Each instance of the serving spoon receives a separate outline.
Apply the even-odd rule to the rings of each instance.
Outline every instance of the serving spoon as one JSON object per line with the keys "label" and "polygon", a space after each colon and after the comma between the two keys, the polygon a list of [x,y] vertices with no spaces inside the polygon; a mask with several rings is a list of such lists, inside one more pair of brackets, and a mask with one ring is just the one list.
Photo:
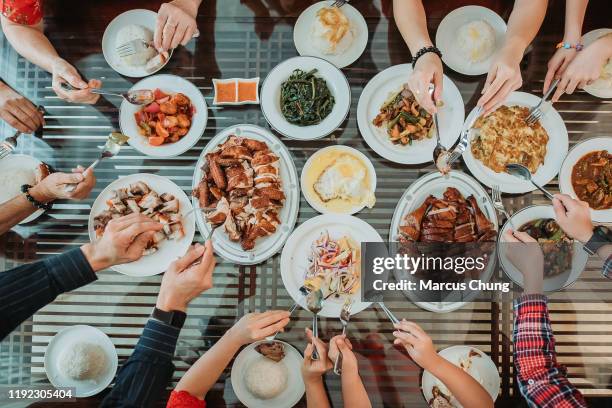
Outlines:
{"label": "serving spoon", "polygon": [[[95,94],[104,95],[116,96],[121,97],[128,102],[134,105],[147,105],[155,101],[154,91],[148,89],[132,90],[122,93],[118,93],[106,91],[98,88],[90,88],[91,93]],[[62,83],[61,87],[67,91],[79,90],[66,83]]]}
{"label": "serving spoon", "polygon": [[509,163],[511,164],[506,164],[505,168],[508,173],[514,176],[530,182],[538,189],[548,198],[551,200],[555,197],[549,192],[541,186],[533,181],[532,175],[529,169],[521,164],[515,163]]}
{"label": "serving spoon", "polygon": [[[433,161],[436,166],[443,174],[447,173],[450,169],[448,165],[447,166],[448,151],[441,143],[438,121],[438,117],[436,112],[434,112],[433,116],[436,138],[436,146],[433,152]],[[430,83],[428,91],[432,100],[434,99],[433,95],[434,93],[435,85]]]}

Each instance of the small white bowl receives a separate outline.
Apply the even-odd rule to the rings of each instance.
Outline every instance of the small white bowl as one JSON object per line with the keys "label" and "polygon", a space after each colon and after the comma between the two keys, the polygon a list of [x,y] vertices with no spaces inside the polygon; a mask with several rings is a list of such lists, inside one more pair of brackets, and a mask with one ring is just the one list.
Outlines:
{"label": "small white bowl", "polygon": [[191,126],[188,133],[177,142],[164,144],[160,146],[153,146],[149,144],[147,138],[140,135],[134,114],[143,108],[142,106],[134,105],[124,100],[120,106],[119,121],[121,132],[129,137],[128,144],[140,152],[148,156],[161,158],[178,156],[192,148],[198,141],[203,134],[207,125],[208,113],[207,104],[200,90],[192,83],[178,76],[165,74],[145,78],[134,85],[130,90],[148,89],[152,90],[159,88],[164,92],[172,95],[180,92],[186,95],[190,100],[195,109],[192,119]]}
{"label": "small white bowl", "polygon": [[[30,170],[36,175],[38,166],[43,162],[31,156],[22,154],[11,154],[1,160],[0,161],[0,174],[11,174],[18,170]],[[6,195],[2,194],[2,198],[0,198],[0,204],[6,202],[22,193],[18,189],[8,192],[6,186],[0,186],[3,192],[8,194]],[[45,212],[42,210],[37,210],[18,224],[25,224],[33,221],[42,215]]]}
{"label": "small white bowl", "polygon": [[367,169],[370,187],[373,193],[375,192],[377,180],[375,169],[369,158],[359,151],[349,146],[337,145],[324,148],[317,151],[308,159],[303,168],[300,179],[301,189],[304,196],[309,205],[317,211],[323,214],[346,214],[351,215],[360,211],[366,206],[365,203],[357,204],[353,205],[350,209],[344,212],[337,212],[328,208],[324,202],[314,195],[310,193],[306,186],[306,177],[310,168],[315,161],[324,154],[333,150],[344,152],[360,160]]}
{"label": "small white bowl", "polygon": [[[51,340],[46,349],[44,359],[44,369],[51,384],[56,388],[63,387],[75,387],[75,396],[79,398],[92,396],[97,394],[104,390],[112,381],[116,373],[118,364],[118,356],[114,345],[108,336],[98,329],[87,325],[74,325],[60,330]],[[67,377],[60,373],[58,367],[59,357],[64,349],[79,341],[83,341],[97,345],[103,349],[106,356],[106,366],[104,371],[100,376],[97,381],[92,380],[78,381]]]}
{"label": "small white bowl", "polygon": [[[270,71],[263,83],[261,91],[261,103],[262,113],[272,128],[286,137],[299,140],[313,140],[327,136],[339,128],[349,114],[351,102],[351,90],[347,78],[341,71],[328,61],[315,57],[293,57],[279,64]],[[299,126],[289,123],[282,114],[280,104],[280,94],[281,86],[291,75],[296,68],[307,72],[313,69],[318,69],[317,76],[323,78],[335,99],[335,103],[332,111],[320,124],[309,126]]]}

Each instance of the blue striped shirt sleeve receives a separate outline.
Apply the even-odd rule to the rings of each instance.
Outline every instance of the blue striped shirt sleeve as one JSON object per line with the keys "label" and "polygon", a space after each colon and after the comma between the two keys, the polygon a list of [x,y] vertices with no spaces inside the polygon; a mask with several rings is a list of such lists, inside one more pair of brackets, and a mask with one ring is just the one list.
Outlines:
{"label": "blue striped shirt sleeve", "polygon": [[171,379],[175,368],[172,361],[180,330],[175,327],[154,319],[149,319],[137,344],[132,354],[118,373],[114,387],[102,402],[101,407],[126,408],[154,406],[162,398],[162,394],[166,392],[166,388]]}
{"label": "blue striped shirt sleeve", "polygon": [[59,295],[85,285],[96,280],[96,275],[80,248],[78,248],[56,256],[50,257],[38,262],[25,265],[0,273],[0,332],[0,341],[20,324],[31,316],[37,311],[52,301]]}

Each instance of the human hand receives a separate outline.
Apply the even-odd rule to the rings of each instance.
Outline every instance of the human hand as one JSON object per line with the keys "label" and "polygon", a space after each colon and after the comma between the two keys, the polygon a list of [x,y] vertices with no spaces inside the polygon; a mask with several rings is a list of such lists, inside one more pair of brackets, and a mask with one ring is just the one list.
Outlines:
{"label": "human hand", "polygon": [[337,335],[330,340],[329,345],[328,356],[330,361],[335,362],[341,353],[342,355],[341,373],[358,373],[358,364],[356,356],[352,351],[353,347],[349,339],[344,335]]}
{"label": "human hand", "polygon": [[557,102],[563,93],[571,94],[578,88],[583,88],[600,77],[602,68],[605,64],[610,54],[607,47],[612,45],[607,45],[605,39],[599,39],[578,53],[576,57],[570,62],[564,72],[552,98],[553,102]]}
{"label": "human hand", "polygon": [[[86,171],[81,165],[74,169],[71,174],[67,173],[52,173],[43,179],[30,189],[30,194],[38,201],[45,203],[59,199],[81,200],[87,198],[96,183],[96,179],[93,170]],[[67,191],[66,186],[76,184],[76,188],[72,191]]]}
{"label": "human hand", "polygon": [[238,343],[242,345],[263,339],[274,334],[278,331],[282,331],[285,326],[290,322],[290,312],[283,310],[270,310],[262,313],[249,313],[242,317],[228,332]]}
{"label": "human hand", "polygon": [[392,333],[396,338],[393,344],[404,346],[409,355],[418,365],[426,370],[431,371],[430,368],[437,362],[440,357],[437,353],[432,341],[428,334],[419,326],[415,323],[403,319],[399,323],[395,323],[394,326],[397,330]]}
{"label": "human hand", "polygon": [[[91,88],[99,88],[103,85],[101,81],[93,79],[88,83],[83,80],[77,71],[76,68],[61,58],[57,58],[52,65],[52,88],[59,97],[70,102],[77,103],[95,104],[101,95],[91,93]],[[66,90],[61,87],[62,83],[67,83],[72,86],[75,90]]]}
{"label": "human hand", "polygon": [[164,52],[175,48],[180,44],[185,45],[198,33],[196,19],[200,1],[196,0],[175,0],[168,3],[163,3],[158,11],[156,27],[154,35],[154,46],[160,52]]}
{"label": "human hand", "polygon": [[564,48],[558,48],[552,58],[549,60],[547,73],[545,77],[543,88],[544,95],[548,90],[550,86],[554,79],[560,78],[569,64],[577,55],[577,51],[573,48],[568,49]]}
{"label": "human hand", "polygon": [[148,217],[138,213],[132,213],[132,214],[111,220],[107,225],[101,238],[93,243],[87,244],[81,248],[94,271],[98,271],[114,265],[118,265],[135,261],[141,258],[145,249],[155,233],[163,228],[162,224],[155,221]]}
{"label": "human hand", "polygon": [[164,311],[181,311],[185,312],[190,301],[205,291],[213,287],[213,281],[212,277],[216,262],[213,253],[212,241],[208,240],[205,245],[197,244],[191,246],[185,255],[171,263],[168,269],[164,274],[156,304],[156,307]]}
{"label": "human hand", "polygon": [[521,87],[522,81],[520,66],[520,62],[522,58],[522,52],[509,46],[507,46],[498,53],[491,64],[480,99],[478,100],[477,105],[483,108],[483,114],[485,115],[495,110],[497,106],[503,103],[511,92]]}
{"label": "human hand", "polygon": [[593,234],[593,225],[591,220],[591,216],[588,203],[580,200],[574,199],[565,194],[555,194],[553,201],[553,208],[555,212],[555,217],[558,224],[569,237],[584,243],[588,242]]}
{"label": "human hand", "polygon": [[544,263],[544,258],[542,250],[539,244],[535,239],[525,232],[517,231],[508,228],[505,232],[503,236],[505,242],[506,256],[510,261],[519,271],[523,276],[523,287],[525,293],[543,293],[543,287]]}
{"label": "human hand", "polygon": [[4,83],[0,82],[0,117],[12,127],[23,133],[33,133],[45,124],[43,114],[29,100],[18,93]]}
{"label": "human hand", "polygon": [[[318,338],[314,338],[311,330],[307,328],[306,332],[308,343],[304,352],[304,358],[301,370],[303,378],[305,383],[320,381],[322,376],[333,367],[333,363],[328,359],[328,348],[322,340]],[[312,355],[315,348],[319,356],[319,360],[313,360]]]}
{"label": "human hand", "polygon": [[[443,81],[443,68],[441,60],[438,55],[432,52],[428,52],[420,57],[417,61],[414,69],[408,80],[408,85],[418,104],[431,114],[437,112],[436,103],[441,100]],[[431,83],[435,85],[434,100],[430,96],[428,88]]]}

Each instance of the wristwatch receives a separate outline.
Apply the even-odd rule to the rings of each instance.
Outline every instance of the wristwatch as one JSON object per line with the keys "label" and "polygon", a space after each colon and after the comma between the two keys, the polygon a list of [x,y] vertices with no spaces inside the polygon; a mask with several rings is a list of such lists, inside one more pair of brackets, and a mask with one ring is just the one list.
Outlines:
{"label": "wristwatch", "polygon": [[164,311],[155,307],[151,314],[151,318],[155,319],[172,326],[181,329],[186,319],[186,313],[179,311]]}
{"label": "wristwatch", "polygon": [[608,228],[602,226],[598,226],[593,229],[593,234],[589,241],[585,243],[583,247],[586,252],[590,255],[596,254],[599,249],[603,246],[612,243],[612,234]]}

